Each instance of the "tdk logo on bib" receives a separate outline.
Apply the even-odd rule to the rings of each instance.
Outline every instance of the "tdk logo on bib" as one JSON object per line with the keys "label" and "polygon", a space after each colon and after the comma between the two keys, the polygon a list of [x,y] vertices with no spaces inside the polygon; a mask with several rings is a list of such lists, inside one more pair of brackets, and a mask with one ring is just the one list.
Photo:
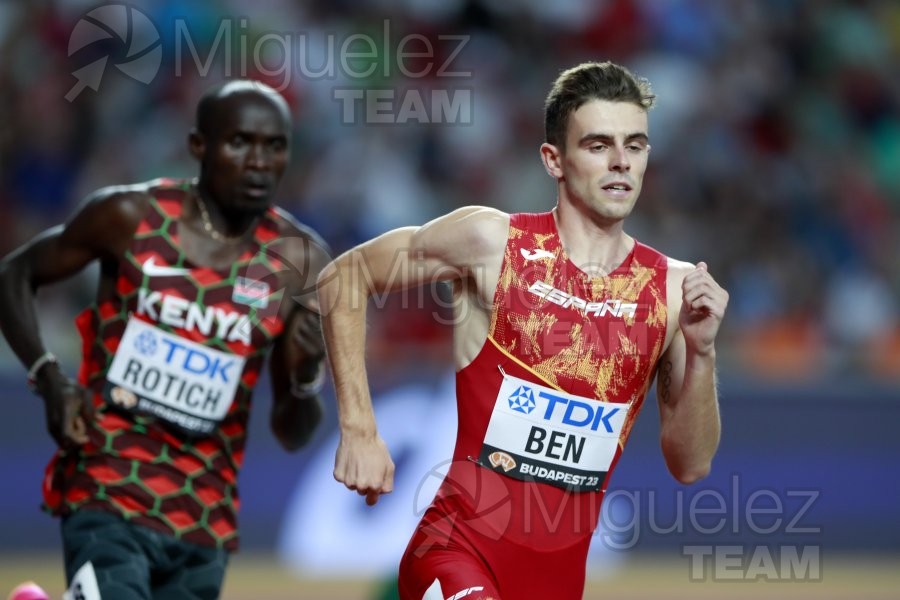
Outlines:
{"label": "tdk logo on bib", "polygon": [[616,429],[610,420],[620,412],[621,407],[605,407],[596,402],[585,402],[571,398],[567,398],[549,393],[541,390],[539,397],[547,400],[547,406],[543,416],[544,420],[580,428],[589,426],[592,431],[597,431],[602,426],[607,433],[613,433]]}
{"label": "tdk logo on bib", "polygon": [[533,392],[531,389],[525,386],[520,386],[508,399],[509,405],[511,409],[525,414],[530,414],[534,409],[536,405]]}
{"label": "tdk logo on bib", "polygon": [[211,357],[208,352],[191,348],[187,346],[164,338],[163,342],[167,347],[165,359],[165,363],[182,369],[186,372],[208,377],[211,380],[219,380],[225,383],[231,383],[229,372],[235,363],[234,359],[224,360],[219,357]]}
{"label": "tdk logo on bib", "polygon": [[219,357],[211,356],[208,352],[201,349],[194,349],[172,339],[163,338],[157,341],[157,335],[150,331],[144,331],[135,338],[134,347],[141,354],[149,358],[156,356],[161,341],[163,347],[163,362],[167,365],[177,368],[189,373],[207,377],[211,380],[219,380],[227,384],[231,381],[230,374],[236,360],[223,360]]}

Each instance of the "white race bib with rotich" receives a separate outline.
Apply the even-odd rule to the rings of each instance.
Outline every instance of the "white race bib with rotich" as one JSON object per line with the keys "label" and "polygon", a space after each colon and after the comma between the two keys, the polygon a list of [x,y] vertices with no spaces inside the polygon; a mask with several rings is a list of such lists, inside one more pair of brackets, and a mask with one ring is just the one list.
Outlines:
{"label": "white race bib with rotich", "polygon": [[607,403],[566,393],[504,374],[479,457],[479,464],[518,480],[544,483],[575,492],[596,491],[600,489],[617,451],[620,436],[629,408],[629,404]]}
{"label": "white race bib with rotich", "polygon": [[151,414],[188,432],[203,434],[211,432],[227,413],[235,396],[244,367],[245,359],[238,355],[217,350],[164,331],[140,319],[130,318],[108,372],[105,393],[108,400],[119,407]]}

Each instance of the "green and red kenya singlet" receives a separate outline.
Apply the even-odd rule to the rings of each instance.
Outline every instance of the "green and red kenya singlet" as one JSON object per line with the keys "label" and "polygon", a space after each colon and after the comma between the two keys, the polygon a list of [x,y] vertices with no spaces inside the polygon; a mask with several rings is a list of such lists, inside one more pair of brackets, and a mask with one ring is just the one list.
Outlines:
{"label": "green and red kenya singlet", "polygon": [[115,290],[76,318],[83,340],[83,360],[78,380],[92,391],[96,416],[89,430],[90,441],[75,452],[58,452],[48,467],[44,488],[45,503],[54,514],[65,514],[85,508],[115,512],[132,521],[190,542],[234,550],[238,543],[236,515],[239,503],[236,481],[243,458],[252,391],[272,341],[284,328],[278,311],[282,293],[277,274],[284,266],[267,246],[278,237],[280,214],[271,208],[257,224],[252,244],[229,268],[213,269],[193,264],[181,249],[178,227],[184,203],[190,198],[189,182],[162,180],[152,183],[148,211],[137,228],[131,247],[119,261]]}

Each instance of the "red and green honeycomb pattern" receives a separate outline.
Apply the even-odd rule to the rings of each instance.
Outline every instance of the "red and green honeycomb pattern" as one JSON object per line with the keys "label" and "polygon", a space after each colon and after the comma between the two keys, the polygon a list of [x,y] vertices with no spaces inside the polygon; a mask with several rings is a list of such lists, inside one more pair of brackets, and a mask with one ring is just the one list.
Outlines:
{"label": "red and green honeycomb pattern", "polygon": [[[79,377],[94,393],[95,418],[88,443],[76,451],[58,454],[50,464],[44,486],[47,508],[60,514],[83,508],[115,511],[128,519],[190,542],[234,549],[238,544],[236,514],[240,505],[235,481],[243,460],[252,391],[272,341],[284,327],[278,310],[283,291],[278,283],[278,273],[286,267],[267,246],[278,236],[278,213],[271,209],[256,227],[254,245],[227,269],[217,270],[192,264],[179,247],[178,218],[188,193],[185,183],[162,179],[154,189],[149,211],[138,227],[131,250],[119,261],[116,288],[79,316],[77,321],[84,339],[84,356]],[[202,310],[212,307],[248,315],[252,321],[251,344],[221,339],[212,331],[209,336],[159,323],[155,326],[203,345],[243,356],[246,360],[235,399],[224,419],[211,434],[198,438],[187,436],[154,417],[119,409],[107,403],[101,394],[105,378],[130,315],[136,311],[139,287],[196,302]],[[266,307],[258,309],[231,301],[236,276],[268,282],[273,292]],[[140,268],[152,256],[156,264],[191,269],[189,275],[174,277],[148,277]]]}

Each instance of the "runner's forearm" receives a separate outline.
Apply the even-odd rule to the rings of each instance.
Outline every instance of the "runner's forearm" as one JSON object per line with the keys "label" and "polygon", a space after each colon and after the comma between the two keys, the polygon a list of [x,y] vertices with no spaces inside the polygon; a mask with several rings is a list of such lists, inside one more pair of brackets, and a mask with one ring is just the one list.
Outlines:
{"label": "runner's forearm", "polygon": [[323,309],[323,332],[332,372],[334,377],[338,408],[339,423],[342,433],[370,434],[377,429],[369,391],[365,362],[366,318],[369,290],[359,284],[363,277],[353,277],[352,267],[346,257],[340,257],[325,270],[319,290],[319,301]]}
{"label": "runner's forearm", "polygon": [[27,369],[46,352],[40,336],[35,301],[35,291],[25,262],[20,254],[5,258],[0,264],[0,327],[10,347],[25,367]]}
{"label": "runner's forearm", "polygon": [[721,428],[715,380],[715,354],[699,354],[688,351],[686,359],[684,380],[680,390],[674,390],[674,408],[661,434],[664,455],[670,471],[683,483],[689,483],[705,477],[708,472],[719,443]]}

